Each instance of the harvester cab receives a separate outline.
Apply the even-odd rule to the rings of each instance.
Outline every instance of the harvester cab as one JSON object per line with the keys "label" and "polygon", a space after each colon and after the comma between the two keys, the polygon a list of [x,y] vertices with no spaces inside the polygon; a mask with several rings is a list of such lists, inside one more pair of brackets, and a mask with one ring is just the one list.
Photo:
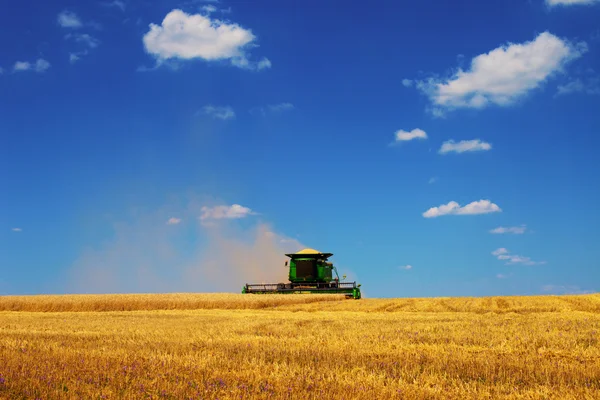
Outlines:
{"label": "harvester cab", "polygon": [[269,293],[321,293],[344,294],[355,299],[361,299],[360,285],[355,282],[343,282],[344,276],[341,282],[338,274],[337,269],[328,259],[334,254],[330,253],[323,253],[316,250],[307,248],[296,253],[284,254],[291,259],[285,262],[285,266],[289,268],[289,283],[263,284],[247,284],[242,288],[242,293],[266,294]]}

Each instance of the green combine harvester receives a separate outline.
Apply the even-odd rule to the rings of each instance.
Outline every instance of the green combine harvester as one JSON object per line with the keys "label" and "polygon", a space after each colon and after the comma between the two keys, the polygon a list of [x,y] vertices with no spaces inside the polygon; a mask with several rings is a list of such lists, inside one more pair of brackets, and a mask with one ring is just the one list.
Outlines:
{"label": "green combine harvester", "polygon": [[[326,260],[334,254],[330,253],[323,253],[313,249],[305,249],[296,253],[284,254],[292,260],[284,262],[286,267],[289,265],[289,283],[265,284],[247,284],[242,288],[242,293],[259,294],[282,293],[322,293],[345,294],[347,298],[361,299],[360,285],[355,282],[340,282],[339,276],[336,267],[331,263]],[[334,270],[336,277],[334,278],[332,274]]]}

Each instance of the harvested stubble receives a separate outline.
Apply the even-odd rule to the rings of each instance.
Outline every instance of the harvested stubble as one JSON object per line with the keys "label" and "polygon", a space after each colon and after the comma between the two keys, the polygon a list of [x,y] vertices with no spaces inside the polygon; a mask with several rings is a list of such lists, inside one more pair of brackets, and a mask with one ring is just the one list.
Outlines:
{"label": "harvested stubble", "polygon": [[480,399],[490,398],[533,399],[596,399],[600,397],[599,295],[464,299],[370,299],[281,305],[273,308],[254,309],[168,310],[121,312],[0,312],[0,398],[157,398],[182,399],[193,398],[246,399],[263,398],[326,399]]}

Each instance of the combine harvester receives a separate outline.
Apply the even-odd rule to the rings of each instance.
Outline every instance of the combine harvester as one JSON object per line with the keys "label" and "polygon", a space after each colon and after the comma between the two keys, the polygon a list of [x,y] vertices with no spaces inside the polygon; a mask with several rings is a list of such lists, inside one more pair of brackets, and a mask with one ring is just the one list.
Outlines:
{"label": "combine harvester", "polygon": [[[330,253],[323,253],[313,249],[304,249],[299,252],[285,255],[291,259],[289,262],[289,283],[265,284],[247,284],[242,288],[242,293],[257,294],[284,293],[321,293],[344,294],[348,298],[361,299],[360,285],[355,282],[340,282],[339,276],[336,267],[331,263],[326,260],[334,254]],[[335,271],[336,278],[333,278],[332,271]],[[284,266],[288,267],[288,261],[286,261]]]}

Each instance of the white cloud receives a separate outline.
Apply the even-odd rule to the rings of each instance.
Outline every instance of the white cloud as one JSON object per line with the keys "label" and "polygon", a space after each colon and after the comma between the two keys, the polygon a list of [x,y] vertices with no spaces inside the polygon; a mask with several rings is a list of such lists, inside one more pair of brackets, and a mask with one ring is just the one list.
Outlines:
{"label": "white cloud", "polygon": [[498,256],[503,255],[508,253],[508,250],[505,248],[499,248],[492,252],[493,255]]}
{"label": "white cloud", "polygon": [[487,200],[480,200],[469,203],[462,208],[456,201],[452,201],[447,204],[436,207],[432,207],[422,214],[426,218],[432,218],[447,215],[470,215],[485,214],[495,212],[500,212],[502,211],[499,206]]}
{"label": "white cloud", "polygon": [[44,59],[39,59],[34,63],[19,61],[14,64],[13,69],[14,72],[29,71],[31,70],[40,73],[44,72],[50,68],[51,64]]}
{"label": "white cloud", "polygon": [[27,62],[16,61],[13,67],[13,71],[26,71],[31,69],[31,63]]}
{"label": "white cloud", "polygon": [[272,64],[270,60],[265,57],[262,57],[264,58],[260,60],[257,65],[257,69],[260,70],[268,68],[271,68]]}
{"label": "white cloud", "polygon": [[271,66],[270,61],[266,58],[257,63],[250,62],[247,57],[246,48],[254,46],[255,36],[250,30],[242,28],[237,24],[212,19],[207,15],[196,14],[190,15],[178,9],[174,9],[165,16],[160,26],[151,22],[149,31],[144,35],[143,40],[146,51],[156,57],[158,63],[174,58],[187,60],[198,58],[208,61],[229,60],[234,66],[251,69],[263,69]]}
{"label": "white cloud", "polygon": [[395,141],[398,142],[405,141],[409,141],[415,139],[427,139],[428,137],[426,133],[426,132],[421,129],[417,128],[416,128],[409,132],[402,130],[398,130],[395,134]]}
{"label": "white cloud", "polygon": [[498,227],[491,230],[490,229],[490,233],[495,234],[502,234],[506,233],[519,234],[523,234],[526,230],[526,225],[522,224],[524,225],[519,226],[509,227]]}
{"label": "white cloud", "polygon": [[208,105],[203,108],[203,113],[209,115],[210,115],[214,118],[225,120],[235,118],[235,113],[233,109],[229,106],[218,106]]}
{"label": "white cloud", "polygon": [[403,86],[407,87],[411,87],[412,86],[414,82],[412,80],[408,79],[403,79],[402,82]]}
{"label": "white cloud", "polygon": [[545,0],[546,4],[551,7],[560,6],[582,5],[591,5],[600,2],[600,0]]}
{"label": "white cloud", "polygon": [[207,13],[217,12],[217,8],[215,6],[211,5],[206,5],[200,8]]}
{"label": "white cloud", "polygon": [[483,142],[479,139],[472,140],[463,140],[459,142],[455,142],[454,140],[445,141],[439,150],[439,154],[445,154],[451,152],[461,153],[465,152],[484,151],[490,150],[492,148],[491,143]]}
{"label": "white cloud", "polygon": [[62,27],[67,28],[72,28],[76,29],[82,27],[83,25],[79,17],[74,13],[70,11],[65,10],[58,14],[57,19],[58,24]]}
{"label": "white cloud", "polygon": [[403,266],[399,266],[398,268],[402,270],[410,270],[414,267],[411,265],[405,265]]}
{"label": "white cloud", "polygon": [[567,83],[563,85],[558,85],[556,96],[564,95],[574,93],[583,93],[591,95],[600,95],[600,78],[593,78],[589,79],[585,82],[578,78]]}
{"label": "white cloud", "polygon": [[22,228],[14,227],[16,228],[12,228],[12,231],[15,232],[22,232]]}
{"label": "white cloud", "polygon": [[501,279],[505,279],[509,277],[511,275],[501,274],[500,273],[496,275],[496,278]]}
{"label": "white cloud", "polygon": [[546,261],[539,261],[541,262],[531,260],[531,258],[518,255],[511,254],[506,248],[499,248],[494,251],[491,254],[495,256],[499,260],[506,261],[506,265],[520,264],[529,265],[539,265],[546,264]]}
{"label": "white cloud", "polygon": [[180,218],[172,217],[168,219],[167,224],[170,225],[175,225],[180,223],[181,221],[181,219]]}
{"label": "white cloud", "polygon": [[201,208],[202,214],[200,217],[201,220],[214,219],[237,219],[247,217],[247,216],[256,214],[254,211],[247,207],[242,206],[238,204],[234,204],[230,206],[223,205],[212,207],[204,206]]}
{"label": "white cloud", "polygon": [[433,177],[429,179],[428,183],[431,184],[435,183],[438,179],[437,177]]}
{"label": "white cloud", "polygon": [[587,51],[587,44],[582,42],[575,45],[548,32],[542,32],[534,40],[519,44],[509,43],[473,58],[469,70],[464,72],[461,68],[448,80],[430,79],[417,82],[417,88],[427,95],[433,104],[433,112],[440,116],[444,113],[442,109],[452,109],[464,107],[480,109],[492,104],[503,106],[510,105],[530,91],[537,88],[554,74],[561,71],[568,62],[579,57]]}

